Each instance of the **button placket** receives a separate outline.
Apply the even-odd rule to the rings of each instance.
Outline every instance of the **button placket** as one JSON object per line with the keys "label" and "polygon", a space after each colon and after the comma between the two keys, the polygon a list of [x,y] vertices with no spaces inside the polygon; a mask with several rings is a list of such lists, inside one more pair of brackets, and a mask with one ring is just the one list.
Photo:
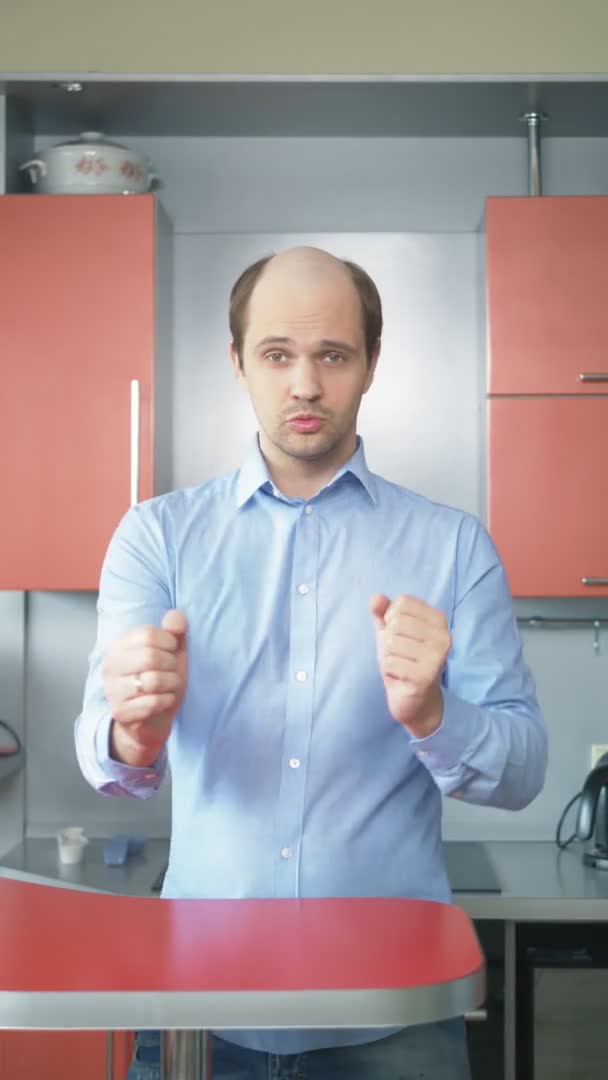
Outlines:
{"label": "button placket", "polygon": [[289,666],[291,673],[288,683],[283,756],[278,801],[276,844],[276,887],[278,896],[298,896],[299,851],[304,815],[304,799],[306,780],[307,753],[312,726],[316,639],[316,609],[315,586],[317,575],[318,549],[318,522],[310,507],[305,506],[300,512],[295,535],[291,573],[291,593],[289,636]]}

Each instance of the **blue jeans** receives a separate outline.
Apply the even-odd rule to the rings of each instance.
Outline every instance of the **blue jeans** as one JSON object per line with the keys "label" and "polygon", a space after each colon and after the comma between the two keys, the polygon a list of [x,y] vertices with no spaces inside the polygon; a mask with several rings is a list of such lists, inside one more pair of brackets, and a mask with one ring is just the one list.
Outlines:
{"label": "blue jeans", "polygon": [[401,1032],[370,1043],[309,1051],[301,1054],[277,1055],[243,1048],[214,1036],[212,1080],[470,1080],[464,1020],[456,1019],[406,1028]]}

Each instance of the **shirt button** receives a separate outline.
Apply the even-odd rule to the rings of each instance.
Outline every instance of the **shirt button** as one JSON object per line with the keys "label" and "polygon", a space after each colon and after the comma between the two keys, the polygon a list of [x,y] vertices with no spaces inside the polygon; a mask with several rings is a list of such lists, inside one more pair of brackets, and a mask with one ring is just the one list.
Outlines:
{"label": "shirt button", "polygon": [[296,680],[299,682],[305,682],[307,678],[307,673],[301,670],[296,672]]}
{"label": "shirt button", "polygon": [[297,590],[300,595],[306,595],[309,591],[309,587],[305,584],[302,584],[298,585]]}
{"label": "shirt button", "polygon": [[306,505],[304,509],[304,513],[307,515],[311,514],[313,510],[312,506],[308,505]]}
{"label": "shirt button", "polygon": [[282,858],[287,860],[288,859],[292,856],[292,849],[288,847],[283,847],[281,850],[281,856]]}
{"label": "shirt button", "polygon": [[297,758],[291,758],[289,761],[289,765],[292,769],[296,769],[299,768],[300,764],[300,760]]}
{"label": "shirt button", "polygon": [[419,750],[418,752],[418,756],[423,758],[427,757],[429,752],[426,750]]}

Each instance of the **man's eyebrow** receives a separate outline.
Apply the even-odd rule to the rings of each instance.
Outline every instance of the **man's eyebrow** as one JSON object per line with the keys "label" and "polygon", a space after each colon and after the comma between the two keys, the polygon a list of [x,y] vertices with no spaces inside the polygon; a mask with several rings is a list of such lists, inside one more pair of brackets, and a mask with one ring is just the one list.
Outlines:
{"label": "man's eyebrow", "polygon": [[[331,350],[343,352],[350,354],[354,354],[358,351],[355,346],[348,342],[336,339],[322,339],[315,345],[315,352],[319,353]],[[274,336],[270,335],[262,338],[255,346],[255,350],[258,351],[269,346],[277,345],[284,345],[293,346],[295,343],[293,339],[285,336]]]}
{"label": "man's eyebrow", "polygon": [[324,351],[329,349],[354,354],[358,350],[351,344],[345,341],[330,339],[322,339],[319,344],[319,350]]}
{"label": "man's eyebrow", "polygon": [[293,340],[288,337],[274,336],[267,336],[263,338],[256,344],[255,349],[258,350],[269,345],[289,344],[293,344]]}

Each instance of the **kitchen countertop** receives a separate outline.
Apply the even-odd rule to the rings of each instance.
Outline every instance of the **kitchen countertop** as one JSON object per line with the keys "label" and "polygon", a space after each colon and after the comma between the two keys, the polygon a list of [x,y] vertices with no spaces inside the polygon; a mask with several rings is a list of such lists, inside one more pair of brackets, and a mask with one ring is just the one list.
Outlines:
{"label": "kitchen countertop", "polygon": [[[581,844],[561,852],[553,842],[487,841],[478,843],[494,870],[502,892],[455,890],[454,900],[471,918],[522,921],[608,920],[608,871],[595,870],[583,865]],[[28,838],[0,858],[0,876],[91,891],[136,896],[158,896],[151,887],[167,862],[168,840],[147,839],[143,854],[131,857],[124,866],[108,867],[103,862],[103,839],[92,839],[87,847],[83,862],[75,866],[65,866],[58,863],[55,838],[44,839]],[[448,864],[457,853],[457,843],[447,842]]]}
{"label": "kitchen countertop", "polygon": [[152,885],[167,863],[169,843],[164,839],[146,839],[142,855],[130,856],[123,866],[107,866],[103,859],[104,840],[91,838],[80,864],[68,865],[59,862],[55,838],[27,838],[0,858],[0,877],[11,877],[47,885],[58,885],[91,891],[133,896],[159,896],[158,892],[152,892]]}

